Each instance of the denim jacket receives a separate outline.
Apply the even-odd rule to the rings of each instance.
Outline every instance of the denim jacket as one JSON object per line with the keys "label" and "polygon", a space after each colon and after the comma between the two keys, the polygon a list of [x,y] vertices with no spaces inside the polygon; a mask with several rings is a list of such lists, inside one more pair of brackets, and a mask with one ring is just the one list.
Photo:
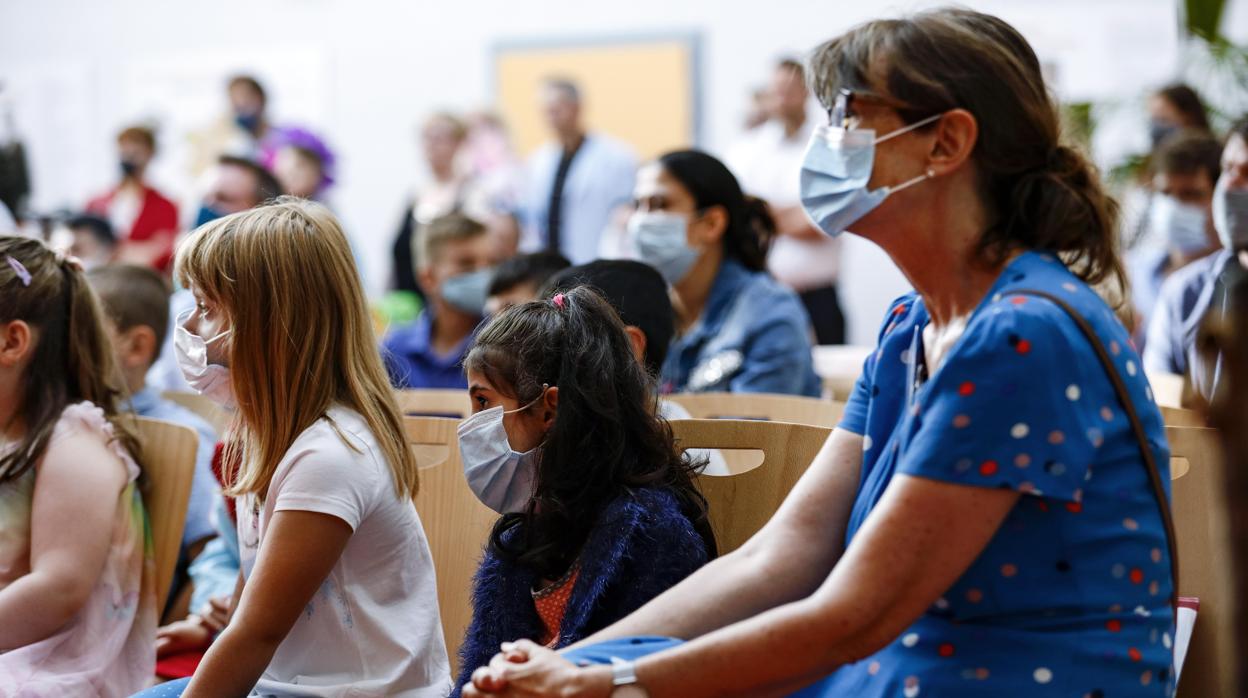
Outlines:
{"label": "denim jacket", "polygon": [[797,295],[764,272],[750,271],[734,259],[724,259],[712,287],[702,317],[683,335],[673,341],[662,371],[662,382],[666,392],[696,392],[717,391],[789,394],[817,397],[821,392],[821,384],[813,369],[809,318]]}

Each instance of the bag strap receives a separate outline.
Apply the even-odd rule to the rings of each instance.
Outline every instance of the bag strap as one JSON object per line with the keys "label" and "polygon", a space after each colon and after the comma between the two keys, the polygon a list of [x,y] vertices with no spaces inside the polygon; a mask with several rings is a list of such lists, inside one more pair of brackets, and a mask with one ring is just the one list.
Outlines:
{"label": "bag strap", "polygon": [[1086,319],[1064,300],[1048,292],[1031,289],[1007,290],[1006,295],[1029,295],[1039,297],[1052,302],[1068,314],[1092,346],[1109,379],[1126,414],[1139,447],[1164,526],[1170,560],[1172,583],[1171,602],[1177,612],[1177,602],[1179,591],[1179,573],[1175,531],[1172,514],[1165,492],[1164,485],[1152,450],[1149,446],[1143,426],[1127,388],[1100,339]]}

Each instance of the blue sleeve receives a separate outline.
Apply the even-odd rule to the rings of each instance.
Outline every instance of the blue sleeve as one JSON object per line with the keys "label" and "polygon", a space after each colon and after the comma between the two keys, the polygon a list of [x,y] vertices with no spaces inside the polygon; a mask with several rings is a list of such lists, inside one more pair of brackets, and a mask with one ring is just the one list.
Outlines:
{"label": "blue sleeve", "polygon": [[1024,492],[1078,503],[1082,485],[1103,438],[1102,430],[1114,415],[1104,403],[1109,382],[1088,341],[1062,330],[1074,322],[1049,301],[1029,298],[1017,305],[1018,297],[1002,299],[983,311],[985,319],[969,326],[947,359],[936,371],[921,395],[916,429],[898,464],[898,472],[959,484],[993,488],[1006,487]]}
{"label": "blue sleeve", "polygon": [[904,312],[916,297],[914,293],[909,293],[893,301],[886,313],[877,336],[876,350],[871,352],[864,361],[862,371],[855,383],[853,390],[848,400],[840,422],[836,427],[852,433],[865,436],[867,427],[867,417],[874,386],[876,366],[878,361],[879,349],[884,337],[892,327],[898,315]]}
{"label": "blue sleeve", "polygon": [[190,605],[190,612],[196,612],[213,597],[233,595],[241,565],[236,531],[231,524],[223,497],[217,497],[216,515],[218,536],[207,544],[202,552],[190,566],[189,572],[194,588]]}
{"label": "blue sleeve", "polygon": [[742,368],[729,382],[730,392],[780,394],[818,396],[818,379],[814,379],[812,349],[806,317],[794,295],[771,305],[770,316],[752,328],[748,342],[744,349]]}

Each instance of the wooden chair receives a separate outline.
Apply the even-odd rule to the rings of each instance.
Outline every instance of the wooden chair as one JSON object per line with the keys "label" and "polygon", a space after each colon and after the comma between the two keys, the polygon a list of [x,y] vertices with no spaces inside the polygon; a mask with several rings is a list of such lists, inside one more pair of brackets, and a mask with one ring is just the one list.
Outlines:
{"label": "wooden chair", "polygon": [[155,562],[155,581],[158,614],[164,608],[173,578],[181,544],[196,459],[198,436],[195,430],[185,426],[155,419],[135,418],[141,451],[141,464],[146,481],[143,499],[151,530]]}
{"label": "wooden chair", "polygon": [[230,412],[208,398],[196,392],[169,391],[162,393],[162,397],[187,409],[203,419],[211,425],[219,438],[223,437],[228,426],[232,419]]}
{"label": "wooden chair", "polygon": [[1195,410],[1174,407],[1158,406],[1163,416],[1163,421],[1166,426],[1183,427],[1204,427],[1208,426],[1208,422],[1204,415]]}
{"label": "wooden chair", "polygon": [[820,345],[812,348],[812,356],[815,372],[823,381],[824,397],[844,401],[848,398],[858,377],[861,373],[864,361],[875,348],[868,346],[840,345]]}
{"label": "wooden chair", "polygon": [[1159,406],[1177,408],[1183,407],[1186,387],[1186,378],[1181,375],[1166,373],[1146,372],[1146,376],[1153,392],[1154,400]]}
{"label": "wooden chair", "polygon": [[721,555],[735,550],[759,530],[772,516],[812,461],[832,431],[828,428],[801,424],[747,420],[721,420],[689,419],[670,422],[679,449],[704,448],[724,451],[745,449],[762,451],[763,459],[759,465],[747,471],[726,475],[705,474],[698,477],[698,485],[708,500],[709,514]]}
{"label": "wooden chair", "polygon": [[462,419],[472,415],[471,404],[467,391],[459,389],[411,389],[396,391],[396,396],[401,412],[408,416],[436,417]]}
{"label": "wooden chair", "polygon": [[1222,497],[1222,460],[1214,428],[1172,427],[1166,429],[1171,451],[1172,503],[1179,555],[1180,595],[1199,597],[1200,607],[1181,674],[1178,695],[1183,697],[1215,698],[1232,695],[1223,691],[1219,681],[1233,672],[1237,664],[1230,631],[1234,620],[1227,565],[1227,543],[1226,512]]}
{"label": "wooden chair", "polygon": [[845,407],[844,403],[801,396],[749,393],[712,392],[708,393],[681,393],[669,395],[667,399],[685,408],[693,419],[742,419],[786,422],[833,428],[840,419]]}
{"label": "wooden chair", "polygon": [[459,420],[433,417],[404,417],[407,437],[415,452],[420,470],[420,486],[415,501],[431,550],[437,579],[437,593],[445,641],[454,677],[459,671],[458,651],[472,617],[472,581],[493,525],[500,516],[480,503],[469,487],[463,473],[456,433]]}

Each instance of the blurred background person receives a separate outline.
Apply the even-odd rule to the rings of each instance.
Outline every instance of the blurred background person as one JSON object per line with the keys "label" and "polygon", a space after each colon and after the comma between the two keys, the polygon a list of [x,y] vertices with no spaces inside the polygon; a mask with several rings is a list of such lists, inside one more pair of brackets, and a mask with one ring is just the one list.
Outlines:
{"label": "blurred background person", "polygon": [[142,126],[130,126],[121,131],[116,138],[120,180],[113,188],[91,200],[86,207],[86,211],[108,218],[120,244],[119,259],[124,262],[143,265],[166,273],[171,262],[174,240],[179,229],[178,207],[175,203],[147,183],[146,176],[148,167],[156,153],[156,139],[152,129]]}
{"label": "blurred background person", "polygon": [[249,209],[280,195],[282,191],[281,185],[271,172],[250,159],[226,155],[219,157],[216,168],[209,178],[209,185],[202,201],[193,227],[197,227],[217,218]]}
{"label": "blurred background person", "polygon": [[1155,149],[1170,136],[1182,130],[1197,130],[1211,135],[1212,131],[1206,108],[1197,92],[1187,84],[1175,83],[1164,87],[1151,94],[1147,103],[1150,142]]}
{"label": "blurred background person", "polygon": [[766,92],[767,121],[746,134],[742,141],[729,150],[725,160],[746,193],[761,198],[769,204],[778,232],[768,258],[768,268],[776,279],[798,292],[810,318],[818,345],[845,343],[845,324],[836,287],[840,262],[840,241],[819,233],[800,206],[799,176],[802,160],[815,125],[807,113],[809,95],[802,63],[787,58],[776,65]]}
{"label": "blurred background person", "polygon": [[492,209],[514,211],[519,207],[524,165],[515,153],[505,122],[498,114],[485,110],[469,113],[465,119],[467,134],[459,154],[459,158],[485,195]]}
{"label": "blurred background person", "polygon": [[1220,175],[1212,195],[1212,218],[1221,247],[1215,254],[1206,256],[1173,273],[1162,285],[1148,328],[1143,360],[1146,371],[1184,375],[1190,378],[1197,396],[1211,401],[1223,379],[1220,356],[1209,357],[1197,351],[1197,335],[1205,318],[1221,320],[1235,313],[1233,287],[1248,275],[1248,114],[1233,126],[1221,155]]}
{"label": "blurred background person", "polygon": [[1138,348],[1142,349],[1148,321],[1163,283],[1169,275],[1196,260],[1216,252],[1221,247],[1212,216],[1212,204],[1215,185],[1219,180],[1222,148],[1218,141],[1204,131],[1190,130],[1174,134],[1167,138],[1151,157],[1153,171],[1151,204],[1149,220],[1155,245],[1137,248],[1126,253],[1127,268],[1130,276],[1132,300],[1137,322],[1135,337]]}
{"label": "blurred background person", "polygon": [[503,260],[494,271],[489,285],[485,307],[486,314],[492,316],[513,306],[537,299],[540,291],[550,278],[559,272],[571,266],[569,261],[557,252],[546,250],[518,255]]}
{"label": "blurred background person", "polygon": [[642,167],[636,176],[635,211],[629,221],[629,232],[642,260],[657,269],[673,290],[680,307],[677,335],[661,371],[663,392],[751,392],[820,396],[821,384],[812,367],[810,320],[795,293],[772,278],[766,268],[767,247],[776,229],[765,202],[745,195],[724,163],[701,151],[674,151]]}
{"label": "blurred background person", "polygon": [[404,211],[399,228],[392,245],[392,287],[396,290],[425,295],[415,271],[422,263],[415,255],[419,246],[412,243],[418,227],[448,213],[468,211],[479,217],[485,206],[480,194],[475,190],[472,178],[459,167],[459,157],[467,135],[467,128],[455,114],[443,111],[430,115],[421,128],[421,145],[428,172],[428,180],[416,188]]}
{"label": "blurred background person", "polygon": [[452,212],[434,219],[417,230],[416,274],[428,300],[423,310],[414,322],[392,328],[382,339],[382,350],[392,384],[397,388],[467,388],[462,363],[475,331],[483,316],[488,285],[493,274],[492,266],[495,262],[487,230],[482,224],[462,214]]}
{"label": "blurred background person", "polygon": [[559,251],[574,264],[583,264],[598,257],[604,231],[612,225],[614,215],[630,202],[637,157],[628,146],[603,134],[588,132],[583,119],[582,92],[575,82],[563,78],[550,78],[542,90],[542,106],[545,120],[554,138],[537,150],[529,160],[524,208],[529,247]]}
{"label": "blurred background person", "polygon": [[273,173],[281,186],[283,194],[314,200],[323,201],[327,189],[333,184],[334,156],[332,152],[321,138],[308,129],[293,127],[284,130],[278,138],[274,148],[266,154],[261,164]]}
{"label": "blurred background person", "polygon": [[58,241],[54,246],[79,259],[85,269],[90,270],[110,263],[117,258],[118,241],[111,225],[107,219],[93,214],[83,214],[72,217],[66,221],[64,230],[68,233],[62,242]]}

